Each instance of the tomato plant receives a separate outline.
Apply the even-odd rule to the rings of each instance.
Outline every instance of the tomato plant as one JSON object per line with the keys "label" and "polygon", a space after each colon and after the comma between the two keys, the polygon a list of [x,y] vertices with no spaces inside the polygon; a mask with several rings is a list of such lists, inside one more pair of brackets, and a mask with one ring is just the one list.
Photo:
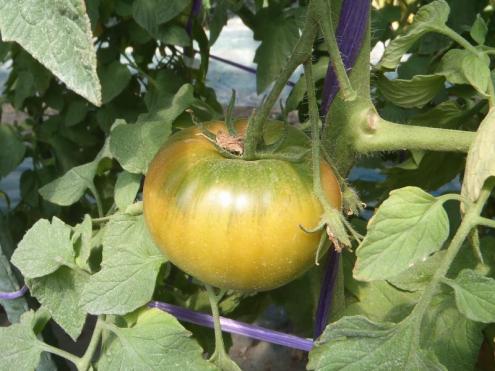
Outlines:
{"label": "tomato plant", "polygon": [[[488,0],[267,0],[90,0],[26,1],[0,0],[0,305],[0,370],[18,369],[139,370],[264,369],[270,362],[282,369],[489,370],[494,362],[495,316],[495,212],[494,203],[495,172],[494,3]],[[230,66],[219,70],[219,60]],[[289,352],[272,344],[294,348]]]}

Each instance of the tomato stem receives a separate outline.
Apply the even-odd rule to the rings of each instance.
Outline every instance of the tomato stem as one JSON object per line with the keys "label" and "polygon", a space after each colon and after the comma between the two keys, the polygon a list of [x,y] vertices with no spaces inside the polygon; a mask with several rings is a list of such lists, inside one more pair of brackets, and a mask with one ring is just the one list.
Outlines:
{"label": "tomato stem", "polygon": [[91,365],[91,362],[97,349],[98,344],[99,344],[103,329],[103,323],[105,320],[105,316],[101,314],[98,318],[89,344],[83,356],[76,365],[79,371],[85,371],[89,369]]}
{"label": "tomato stem", "polygon": [[422,319],[435,295],[439,285],[445,277],[453,261],[462,247],[465,240],[479,221],[482,210],[490,195],[495,182],[487,181],[482,190],[478,201],[469,207],[460,225],[450,243],[445,256],[442,261],[439,267],[435,272],[433,277],[411,314],[417,318],[417,332],[421,325]]}
{"label": "tomato stem", "polygon": [[214,325],[215,341],[215,349],[213,354],[210,358],[209,361],[217,365],[221,370],[226,371],[240,371],[240,369],[230,358],[226,352],[222,333],[218,303],[223,295],[221,291],[220,295],[215,294],[214,288],[206,284],[203,286],[205,286],[208,296],[211,308]]}
{"label": "tomato stem", "polygon": [[357,96],[355,91],[352,86],[347,74],[346,68],[344,65],[335,34],[332,16],[331,6],[329,1],[321,0],[313,0],[313,13],[318,23],[323,34],[330,57],[331,62],[333,67],[342,92],[343,99],[349,101],[354,100]]}
{"label": "tomato stem", "polygon": [[313,18],[308,15],[305,22],[301,36],[296,45],[287,63],[282,69],[270,92],[260,107],[251,117],[248,124],[245,141],[243,159],[248,160],[255,160],[258,147],[263,138],[263,126],[279,96],[295,69],[301,64],[311,57],[313,43],[317,34],[317,28]]}

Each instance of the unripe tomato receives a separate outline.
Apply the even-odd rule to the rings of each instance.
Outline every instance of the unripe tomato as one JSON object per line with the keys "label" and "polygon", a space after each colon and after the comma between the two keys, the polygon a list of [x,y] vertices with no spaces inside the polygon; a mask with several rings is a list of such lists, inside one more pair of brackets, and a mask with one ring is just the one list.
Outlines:
{"label": "unripe tomato", "polygon": [[[203,136],[198,128],[189,128],[172,135],[151,163],[144,185],[144,214],[149,229],[155,241],[172,263],[191,275],[204,282],[216,287],[244,291],[259,291],[272,289],[285,284],[304,272],[314,264],[316,252],[321,233],[305,233],[300,226],[313,227],[318,224],[322,211],[321,205],[312,192],[312,176],[310,159],[300,162],[292,162],[275,159],[265,159],[250,161],[226,158]],[[321,171],[322,184],[329,200],[334,207],[341,208],[341,196],[338,182],[329,164],[322,162]],[[287,151],[296,146],[308,146],[308,140],[304,134],[295,128],[289,128],[289,134],[282,148]],[[270,123],[266,125],[264,137],[267,143],[274,142],[283,131],[281,123]],[[223,122],[213,122],[205,125],[212,133],[228,132]],[[246,121],[237,121],[237,129],[241,134],[246,130]]]}

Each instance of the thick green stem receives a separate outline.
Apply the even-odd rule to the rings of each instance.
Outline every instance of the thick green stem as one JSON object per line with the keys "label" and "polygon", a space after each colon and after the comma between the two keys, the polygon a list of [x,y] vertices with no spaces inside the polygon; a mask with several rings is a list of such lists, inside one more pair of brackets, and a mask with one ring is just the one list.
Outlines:
{"label": "thick green stem", "polygon": [[92,337],[86,351],[81,359],[77,363],[78,370],[82,371],[86,371],[90,368],[92,360],[97,349],[97,347],[100,341],[103,328],[103,323],[105,319],[104,316],[99,316],[95,325],[93,332]]}
{"label": "thick green stem", "polygon": [[256,159],[256,154],[257,148],[262,139],[263,131],[263,125],[268,117],[271,110],[290,77],[296,68],[306,60],[311,57],[312,46],[317,33],[317,28],[312,20],[308,15],[303,29],[302,34],[295,47],[287,63],[283,68],[273,87],[261,106],[250,120],[246,134],[243,158],[246,160],[252,160]]}
{"label": "thick green stem", "polygon": [[355,133],[354,144],[356,150],[361,153],[366,153],[378,151],[388,151],[408,149],[412,149],[439,151],[468,152],[469,148],[475,137],[476,133],[474,132],[436,128],[398,124],[387,121],[383,119],[373,111],[369,111],[367,117],[362,120],[362,124],[356,128],[359,133]]}
{"label": "thick green stem", "polygon": [[339,47],[337,42],[332,18],[330,1],[322,0],[313,0],[310,6],[310,11],[317,21],[323,34],[330,57],[342,94],[343,99],[350,101],[356,99],[356,93],[353,89],[340,53]]}
{"label": "thick green stem", "polygon": [[219,297],[215,293],[213,288],[205,283],[205,286],[208,296],[211,308],[214,323],[215,345],[215,350],[209,361],[215,364],[223,371],[240,371],[240,368],[231,360],[226,351],[223,339],[221,326],[220,321],[219,306],[218,308]]}
{"label": "thick green stem", "polygon": [[[452,263],[472,229],[476,226],[480,214],[490,194],[492,187],[485,185],[477,202],[469,208],[462,221],[447,250],[446,254],[439,267],[436,271],[433,277],[413,311],[412,315],[420,319],[423,317],[438,289],[439,285],[444,277],[445,277]],[[418,321],[419,326],[422,321]]]}

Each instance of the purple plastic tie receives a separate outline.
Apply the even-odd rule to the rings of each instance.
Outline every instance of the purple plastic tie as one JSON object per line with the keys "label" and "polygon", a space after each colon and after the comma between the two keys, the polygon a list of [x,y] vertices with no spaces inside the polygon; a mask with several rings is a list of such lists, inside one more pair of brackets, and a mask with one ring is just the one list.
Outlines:
{"label": "purple plastic tie", "polygon": [[[345,68],[349,72],[352,68],[358,56],[367,27],[371,2],[370,0],[344,0],[342,6],[338,26],[336,32],[337,41],[344,64]],[[322,98],[322,113],[326,114],[339,89],[339,84],[331,62],[328,67],[324,83]]]}
{"label": "purple plastic tie", "polygon": [[[363,37],[366,31],[371,3],[370,0],[344,0],[342,6],[336,33],[336,37],[345,67],[347,71],[351,70],[359,54],[361,48]],[[319,337],[323,332],[328,321],[329,311],[331,307],[333,298],[334,290],[341,254],[331,247],[327,260],[317,308],[316,315],[314,334],[315,339]],[[322,95],[322,112],[325,116],[339,89],[339,86],[333,66],[329,63],[324,83]]]}
{"label": "purple plastic tie", "polygon": [[186,31],[190,37],[192,34],[192,27],[194,18],[198,16],[201,10],[202,4],[202,0],[194,0],[191,10],[190,16],[189,16],[186,27]]}
{"label": "purple plastic tie", "polygon": [[333,247],[331,247],[327,257],[327,261],[325,263],[325,271],[322,283],[316,314],[314,333],[315,339],[319,337],[323,332],[326,326],[328,319],[328,313],[332,303],[335,284],[339,265],[340,255]]}
{"label": "purple plastic tie", "polygon": [[21,297],[25,295],[25,294],[28,290],[27,286],[24,285],[22,288],[16,291],[12,292],[0,292],[0,300],[13,300]]}
{"label": "purple plastic tie", "polygon": [[[313,346],[313,340],[302,338],[296,336],[272,330],[269,330],[262,327],[245,323],[222,317],[220,317],[221,326],[223,331],[248,337],[258,340],[309,352]],[[180,320],[202,326],[213,328],[213,319],[211,315],[194,311],[189,309],[166,303],[157,301],[152,301],[147,306],[159,309],[173,315]]]}

